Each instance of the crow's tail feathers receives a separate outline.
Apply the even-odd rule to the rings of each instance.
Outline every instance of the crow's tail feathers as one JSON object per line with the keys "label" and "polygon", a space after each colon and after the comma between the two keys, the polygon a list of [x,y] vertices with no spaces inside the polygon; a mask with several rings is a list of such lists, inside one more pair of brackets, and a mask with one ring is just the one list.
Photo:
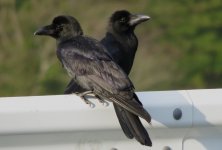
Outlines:
{"label": "crow's tail feathers", "polygon": [[122,129],[125,135],[130,139],[133,139],[131,138],[135,137],[135,139],[143,145],[150,146],[152,146],[152,143],[150,138],[146,130],[142,124],[139,118],[139,117],[128,111],[119,106],[114,103],[114,105],[113,103],[116,113],[117,116]]}
{"label": "crow's tail feathers", "polygon": [[132,133],[128,124],[129,124],[126,113],[125,112],[123,108],[114,103],[113,104],[114,108],[118,119],[121,127],[125,135],[130,139],[134,138],[134,135]]}

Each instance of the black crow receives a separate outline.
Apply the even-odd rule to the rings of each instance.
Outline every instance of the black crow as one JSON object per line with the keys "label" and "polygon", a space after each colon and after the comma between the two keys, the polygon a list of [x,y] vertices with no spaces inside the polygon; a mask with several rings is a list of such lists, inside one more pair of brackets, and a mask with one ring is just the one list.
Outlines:
{"label": "black crow", "polygon": [[[101,43],[105,46],[109,53],[118,65],[124,70],[126,74],[129,74],[132,67],[135,55],[138,45],[138,41],[136,35],[134,34],[134,30],[137,25],[141,23],[150,19],[150,17],[145,15],[133,14],[125,10],[121,10],[113,13],[109,21],[108,27],[106,35],[101,41]],[[139,140],[142,139],[147,139],[145,140],[150,142],[146,143],[149,146],[153,145],[146,130],[143,126],[138,116],[130,112],[122,107],[117,105],[113,103],[116,113],[117,116],[121,126],[125,134],[128,138],[132,138],[135,137],[142,145],[143,143]],[[138,98],[137,98],[136,94],[134,94],[134,98],[142,105]]]}
{"label": "black crow", "polygon": [[[35,35],[47,35],[52,37],[57,40],[57,56],[63,66],[67,71],[70,77],[82,88],[86,90],[85,94],[92,93],[98,97],[106,99],[116,104],[125,110],[129,111],[131,113],[123,113],[123,118],[127,117],[126,121],[133,121],[133,118],[139,116],[146,120],[149,124],[151,122],[151,118],[149,114],[143,107],[136,96],[133,85],[128,77],[122,69],[113,61],[112,57],[108,54],[106,49],[101,43],[94,39],[89,37],[84,36],[80,25],[76,19],[70,16],[59,16],[54,18],[52,24],[41,28],[35,32]],[[152,144],[149,138],[142,138],[145,136],[138,136],[137,139],[141,144],[151,146]],[[132,126],[137,126],[137,123],[131,124],[131,129],[135,128]],[[132,118],[131,115],[135,115]],[[141,124],[140,120],[138,124]],[[143,134],[147,134],[146,132]]]}

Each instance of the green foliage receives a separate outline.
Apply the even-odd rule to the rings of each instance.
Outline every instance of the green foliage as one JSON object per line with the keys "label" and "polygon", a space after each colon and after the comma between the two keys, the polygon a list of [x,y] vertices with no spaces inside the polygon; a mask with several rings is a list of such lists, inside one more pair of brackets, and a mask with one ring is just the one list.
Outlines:
{"label": "green foliage", "polygon": [[221,42],[222,36],[222,6],[220,0],[202,1],[197,0],[193,1],[179,1],[173,0],[169,1],[155,0],[125,0],[121,1],[113,0],[106,1],[98,0],[66,0],[62,1],[58,0],[40,0],[36,1],[24,0],[1,0],[0,5],[0,96],[34,95],[51,94],[62,94],[66,85],[70,79],[58,61],[55,54],[55,40],[45,37],[34,37],[33,34],[36,29],[41,26],[50,23],[53,17],[60,14],[68,14],[76,17],[80,22],[84,30],[85,34],[100,39],[104,36],[108,19],[113,11],[121,9],[127,9],[132,12],[148,14],[152,19],[138,26],[136,31],[139,41],[139,46],[133,68],[130,77],[134,83],[137,90],[162,90],[192,88],[212,88],[221,87],[222,83],[222,46]]}
{"label": "green foliage", "polygon": [[177,14],[174,20],[171,15],[170,20],[173,20],[170,25],[168,24],[169,29],[166,33],[164,38],[164,42],[171,43],[175,46],[180,50],[182,54],[178,62],[178,66],[177,72],[181,72],[182,78],[178,81],[180,86],[184,87],[195,88],[206,88],[219,87],[222,83],[222,71],[221,66],[222,54],[221,47],[222,49],[222,44],[220,44],[221,35],[222,27],[222,21],[219,21],[222,16],[222,7],[217,0],[211,1],[200,1],[184,3],[183,6],[184,7],[183,11],[175,9],[177,10],[173,13]]}

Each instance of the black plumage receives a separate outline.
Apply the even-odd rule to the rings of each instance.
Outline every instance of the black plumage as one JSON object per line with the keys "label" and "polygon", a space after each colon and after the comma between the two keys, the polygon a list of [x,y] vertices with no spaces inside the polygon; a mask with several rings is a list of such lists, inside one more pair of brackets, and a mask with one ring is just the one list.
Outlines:
{"label": "black plumage", "polygon": [[[96,40],[89,37],[84,36],[81,28],[77,20],[70,16],[59,16],[53,19],[52,24],[44,27],[35,32],[36,35],[47,35],[53,37],[57,40],[57,56],[63,66],[67,71],[69,75],[79,86],[85,90],[90,91],[94,94],[100,97],[111,101],[125,111],[122,116],[125,120],[130,122],[128,126],[129,130],[141,144],[147,145],[151,146],[152,144],[149,138],[144,138],[141,136],[136,137],[131,130],[132,129],[136,132],[138,132],[134,126],[138,126],[141,122],[137,122],[133,123],[135,117],[139,116],[146,120],[149,124],[151,122],[151,118],[149,114],[143,107],[139,101],[134,91],[133,85],[128,77],[125,73],[113,60],[105,48],[101,43]],[[145,132],[143,133],[145,134],[149,135]]]}
{"label": "black plumage", "polygon": [[138,45],[138,41],[136,35],[134,34],[134,30],[137,25],[149,19],[149,17],[145,15],[132,14],[125,10],[120,10],[122,11],[116,11],[111,17],[109,21],[108,30],[105,37],[101,40],[101,42],[108,50],[110,54],[118,65],[128,74],[129,74],[133,64],[134,59],[137,49]]}
{"label": "black plumage", "polygon": [[[149,19],[149,17],[144,15],[140,15],[132,14],[127,11],[123,10],[119,11],[116,11],[111,17],[109,21],[108,30],[105,37],[101,40],[101,42],[107,49],[117,64],[119,64],[122,69],[128,74],[129,74],[133,64],[134,59],[137,49],[138,45],[138,41],[136,35],[134,34],[134,30],[137,25]],[[114,107],[119,121],[122,128],[125,134],[128,138],[132,138],[134,137],[142,144],[149,145],[147,146],[152,146],[152,143],[148,134],[146,130],[143,126],[138,116],[130,112],[122,107],[117,105],[114,103]],[[135,93],[134,98],[142,105]],[[143,142],[146,141],[146,143]]]}

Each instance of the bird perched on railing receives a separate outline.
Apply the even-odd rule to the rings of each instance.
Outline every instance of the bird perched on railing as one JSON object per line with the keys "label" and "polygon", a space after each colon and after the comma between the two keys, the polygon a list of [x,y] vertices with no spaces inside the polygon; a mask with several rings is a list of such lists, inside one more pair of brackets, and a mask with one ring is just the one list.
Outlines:
{"label": "bird perched on railing", "polygon": [[[125,10],[121,10],[115,12],[112,14],[108,23],[107,32],[105,36],[101,41],[101,42],[106,48],[111,56],[114,60],[123,70],[127,74],[129,74],[133,64],[138,45],[138,41],[136,36],[134,32],[136,26],[141,23],[150,19],[150,17],[146,15],[136,14],[132,14]],[[144,144],[143,142],[138,139],[148,139],[145,141],[150,141],[148,134],[139,119],[139,117],[133,114],[121,107],[114,103],[113,103],[115,110],[117,116],[120,123],[122,129],[126,136],[131,139],[134,137],[141,143]],[[64,94],[79,93],[86,91],[80,87],[77,83],[71,80],[66,89]],[[140,103],[139,99],[137,97],[135,93],[134,97]],[[148,142],[146,145],[150,146],[153,144]]]}
{"label": "bird perched on railing", "polygon": [[[135,27],[139,24],[150,19],[150,17],[145,15],[137,14],[132,14],[129,12],[125,10],[120,10],[122,11],[117,11],[113,13],[109,21],[109,22],[106,35],[101,41],[117,64],[122,68],[127,75],[129,74],[133,64],[138,45],[138,41],[136,36],[134,32]],[[124,108],[113,103],[115,110],[117,116],[121,126],[126,136],[131,139],[131,138],[135,137],[140,143],[148,146],[152,146],[152,143],[146,130],[143,126],[138,116],[125,109]],[[134,98],[142,105],[138,98],[136,94],[134,94]],[[145,143],[139,139],[146,139],[147,142]]]}
{"label": "bird perched on railing", "polygon": [[[137,96],[135,96],[133,84],[123,70],[117,65],[113,59],[109,54],[106,49],[101,43],[94,39],[89,37],[84,36],[80,25],[76,19],[70,16],[58,16],[53,19],[52,24],[43,27],[36,31],[34,35],[45,35],[50,36],[56,39],[57,43],[57,56],[63,66],[67,71],[70,77],[82,88],[86,90],[82,96],[89,93],[93,93],[95,95],[100,99],[105,99],[110,101],[116,104],[125,110],[129,111],[131,113],[125,113],[126,117],[133,118],[131,115],[139,116],[146,120],[149,124],[151,121],[151,117],[138,100]],[[142,144],[151,146],[152,144],[150,138],[136,137],[138,141]],[[136,123],[131,125],[136,125]]]}

